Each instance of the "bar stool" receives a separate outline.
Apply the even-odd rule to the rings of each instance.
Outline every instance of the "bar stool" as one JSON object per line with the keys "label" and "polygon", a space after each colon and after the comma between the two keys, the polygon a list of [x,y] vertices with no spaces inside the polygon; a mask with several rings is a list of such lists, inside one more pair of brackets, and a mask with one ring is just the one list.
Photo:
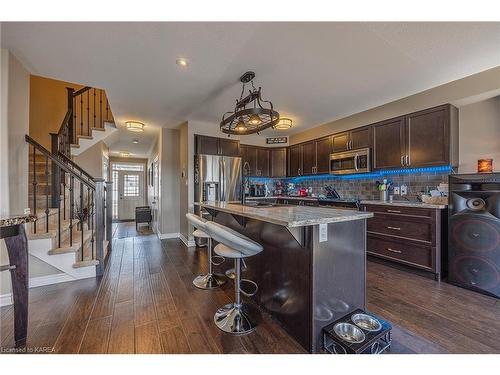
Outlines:
{"label": "bar stool", "polygon": [[[253,256],[261,252],[263,248],[261,245],[245,236],[229,228],[214,222],[207,222],[205,228],[206,232],[219,243],[214,249],[215,253],[220,256],[234,259],[235,279],[235,299],[234,303],[226,305],[218,309],[214,316],[214,321],[217,327],[223,331],[232,334],[245,334],[251,332],[256,326],[252,318],[249,316],[246,305],[241,302],[240,292],[248,296],[254,295],[257,291],[257,284],[250,280],[241,279],[241,260],[247,257]],[[245,281],[254,284],[255,290],[252,294],[244,292],[241,288],[241,281]]]}
{"label": "bar stool", "polygon": [[208,273],[204,275],[200,275],[196,277],[193,281],[194,286],[201,289],[213,289],[222,285],[227,281],[223,275],[213,273],[213,264],[217,265],[221,263],[214,263],[212,257],[212,238],[206,233],[205,228],[207,221],[200,217],[190,213],[187,213],[186,216],[187,220],[197,229],[193,232],[193,236],[207,239],[207,247],[208,251],[207,255],[208,259]]}

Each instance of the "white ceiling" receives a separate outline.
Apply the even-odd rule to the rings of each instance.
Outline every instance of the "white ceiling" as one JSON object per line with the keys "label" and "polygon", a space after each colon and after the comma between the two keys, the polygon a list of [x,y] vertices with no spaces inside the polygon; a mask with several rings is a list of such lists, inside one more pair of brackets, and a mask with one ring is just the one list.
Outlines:
{"label": "white ceiling", "polygon": [[[282,116],[293,118],[295,125],[290,134],[340,118],[500,65],[500,23],[277,23],[185,23],[2,23],[2,47],[9,49],[35,74],[106,89],[119,128],[128,119],[141,120],[151,127],[174,127],[186,120],[205,121],[217,127],[223,113],[231,110],[242,89],[237,78],[248,69],[256,72],[256,86],[262,86],[264,99],[270,99]],[[140,156],[149,150],[155,131],[140,135],[123,132],[116,132],[110,146],[112,150],[122,149],[130,144],[129,150]],[[185,57],[191,62],[187,69],[179,68],[174,61],[179,57]],[[136,152],[130,142],[133,137],[142,140]]]}

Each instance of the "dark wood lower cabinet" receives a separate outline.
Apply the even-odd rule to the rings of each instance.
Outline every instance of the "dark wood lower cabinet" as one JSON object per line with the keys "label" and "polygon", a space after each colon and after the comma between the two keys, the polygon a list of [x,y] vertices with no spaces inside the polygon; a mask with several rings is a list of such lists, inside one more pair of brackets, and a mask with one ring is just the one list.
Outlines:
{"label": "dark wood lower cabinet", "polygon": [[367,253],[373,256],[414,268],[432,273],[437,281],[441,278],[442,270],[442,256],[446,255],[446,215],[445,210],[413,207],[407,207],[387,205],[361,205],[360,210],[374,212],[374,217],[367,220]]}

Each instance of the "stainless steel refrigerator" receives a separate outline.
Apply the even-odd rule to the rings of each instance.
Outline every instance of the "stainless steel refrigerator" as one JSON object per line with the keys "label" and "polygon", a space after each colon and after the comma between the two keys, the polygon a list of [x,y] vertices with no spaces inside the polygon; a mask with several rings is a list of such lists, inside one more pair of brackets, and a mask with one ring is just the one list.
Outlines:
{"label": "stainless steel refrigerator", "polygon": [[[240,157],[232,157],[200,154],[195,156],[194,167],[194,202],[209,201],[242,202],[242,162]],[[199,209],[195,205],[195,213],[199,214]],[[208,214],[202,210],[202,216],[208,216]]]}

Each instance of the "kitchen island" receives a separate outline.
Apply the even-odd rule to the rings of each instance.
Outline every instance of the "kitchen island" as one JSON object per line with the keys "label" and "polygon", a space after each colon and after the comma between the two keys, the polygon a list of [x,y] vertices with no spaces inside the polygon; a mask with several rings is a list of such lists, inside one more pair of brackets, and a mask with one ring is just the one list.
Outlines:
{"label": "kitchen island", "polygon": [[[252,299],[281,323],[285,330],[299,342],[304,348],[313,353],[321,352],[322,343],[321,329],[328,324],[358,308],[365,309],[366,293],[366,219],[372,217],[372,213],[347,210],[301,206],[289,206],[279,205],[268,207],[253,207],[235,203],[217,202],[202,202],[197,204],[209,212],[213,220],[257,241],[265,248],[259,255],[245,259],[247,268],[243,270],[242,277],[257,282],[259,289]],[[232,266],[227,261],[227,269]]]}

